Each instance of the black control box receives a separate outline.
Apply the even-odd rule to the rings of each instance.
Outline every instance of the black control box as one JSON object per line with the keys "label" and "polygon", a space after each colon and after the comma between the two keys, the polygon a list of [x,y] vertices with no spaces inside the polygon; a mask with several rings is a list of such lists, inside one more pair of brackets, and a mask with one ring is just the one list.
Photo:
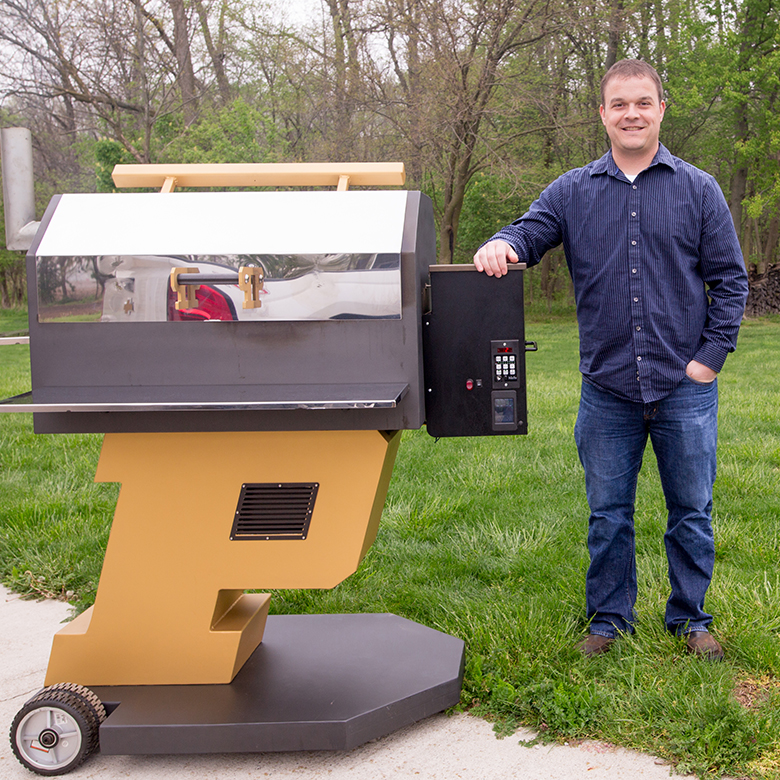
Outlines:
{"label": "black control box", "polygon": [[469,265],[431,265],[428,309],[423,316],[423,347],[426,421],[428,434],[437,437],[527,434],[527,419],[523,293],[523,266],[511,266],[507,275],[501,278],[489,277]]}

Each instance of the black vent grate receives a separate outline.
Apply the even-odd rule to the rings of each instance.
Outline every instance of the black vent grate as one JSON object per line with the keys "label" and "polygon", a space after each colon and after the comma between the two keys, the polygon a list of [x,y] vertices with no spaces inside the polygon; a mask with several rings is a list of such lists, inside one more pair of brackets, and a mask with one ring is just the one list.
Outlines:
{"label": "black vent grate", "polygon": [[255,540],[306,539],[317,494],[319,483],[254,483],[242,485],[230,538],[232,540]]}

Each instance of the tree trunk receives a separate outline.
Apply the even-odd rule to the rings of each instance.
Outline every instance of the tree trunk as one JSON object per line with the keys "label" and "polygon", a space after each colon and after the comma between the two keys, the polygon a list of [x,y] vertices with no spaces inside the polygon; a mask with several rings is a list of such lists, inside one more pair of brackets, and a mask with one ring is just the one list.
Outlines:
{"label": "tree trunk", "polygon": [[194,0],[194,5],[199,18],[201,30],[204,40],[216,77],[220,103],[224,106],[230,101],[231,89],[224,65],[224,51],[222,43],[222,27],[224,23],[224,3],[222,4],[219,23],[220,32],[216,46],[213,40],[208,22],[208,16],[201,0]]}
{"label": "tree trunk", "polygon": [[[729,207],[737,235],[742,241],[742,224],[743,202],[747,193],[748,171],[747,164],[736,164],[732,172],[729,201]],[[735,141],[747,141],[749,130],[747,118],[747,105],[742,105],[740,113],[735,124]]]}
{"label": "tree trunk", "polygon": [[[750,72],[758,28],[760,27],[762,11],[754,3],[746,2],[743,19],[739,31],[740,42],[736,65],[738,74]],[[743,202],[745,198],[749,173],[747,161],[737,159],[732,175],[730,191],[729,206],[738,237],[743,240],[746,238],[742,227],[743,217]],[[746,142],[750,135],[748,107],[750,94],[743,94],[737,103],[735,111],[734,138],[735,145]],[[746,262],[749,255],[743,246],[743,255]]]}
{"label": "tree trunk", "polygon": [[178,66],[178,82],[181,94],[184,120],[186,125],[190,125],[195,119],[197,114],[195,77],[192,63],[189,36],[188,22],[183,0],[167,0],[173,13],[174,29],[174,39],[175,55]]}
{"label": "tree trunk", "polygon": [[541,290],[547,301],[548,305],[548,311],[551,311],[551,302],[552,298],[551,287],[551,275],[552,257],[550,252],[547,252],[543,257],[540,264],[540,268],[541,274],[540,278]]}
{"label": "tree trunk", "polygon": [[5,269],[0,269],[0,307],[5,308],[10,308],[10,301],[8,293],[8,288]]}
{"label": "tree trunk", "polygon": [[609,70],[616,62],[624,25],[623,20],[623,13],[624,5],[623,0],[614,0],[610,9],[608,40],[607,57],[605,64],[605,71]]}
{"label": "tree trunk", "polygon": [[335,102],[333,116],[334,139],[332,154],[344,161],[352,160],[354,153],[352,126],[356,95],[360,78],[357,46],[349,0],[327,0],[331,18],[335,46],[333,67],[335,72]]}
{"label": "tree trunk", "polygon": [[780,241],[780,214],[776,213],[770,222],[768,230],[767,237],[763,253],[763,271],[765,272],[774,262],[777,256],[778,244]]}

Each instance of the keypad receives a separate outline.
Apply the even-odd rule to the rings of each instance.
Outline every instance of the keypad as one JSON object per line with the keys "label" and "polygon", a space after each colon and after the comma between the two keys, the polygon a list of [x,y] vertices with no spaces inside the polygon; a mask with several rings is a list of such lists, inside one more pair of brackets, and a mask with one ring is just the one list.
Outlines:
{"label": "keypad", "polygon": [[517,368],[516,355],[513,354],[495,355],[494,359],[495,379],[496,382],[517,381]]}

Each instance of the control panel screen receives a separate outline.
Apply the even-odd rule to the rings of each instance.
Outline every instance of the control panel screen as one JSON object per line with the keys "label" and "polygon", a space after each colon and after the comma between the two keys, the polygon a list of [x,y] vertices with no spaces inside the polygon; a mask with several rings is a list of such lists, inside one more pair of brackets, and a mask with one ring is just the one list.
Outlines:
{"label": "control panel screen", "polygon": [[493,391],[491,394],[492,418],[492,429],[495,431],[512,431],[516,430],[518,426],[517,409],[517,396],[516,391],[512,390],[506,391]]}
{"label": "control panel screen", "polygon": [[515,398],[494,398],[494,421],[497,423],[514,423],[515,419]]}

